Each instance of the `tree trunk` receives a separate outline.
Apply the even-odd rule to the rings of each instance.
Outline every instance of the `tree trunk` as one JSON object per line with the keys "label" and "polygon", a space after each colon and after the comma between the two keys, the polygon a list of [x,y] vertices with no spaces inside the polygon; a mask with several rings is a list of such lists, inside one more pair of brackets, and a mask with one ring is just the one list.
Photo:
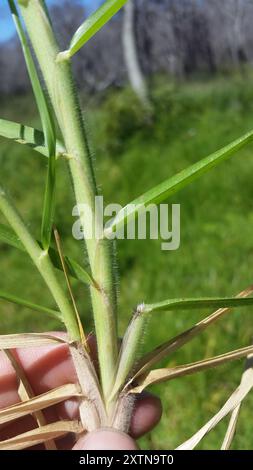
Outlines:
{"label": "tree trunk", "polygon": [[134,24],[135,16],[135,11],[134,0],[129,0],[126,4],[124,10],[124,17],[122,35],[123,47],[125,63],[129,80],[132,88],[142,103],[146,106],[148,105],[148,95],[147,88],[144,75],[143,75],[139,61],[137,48],[136,41]]}

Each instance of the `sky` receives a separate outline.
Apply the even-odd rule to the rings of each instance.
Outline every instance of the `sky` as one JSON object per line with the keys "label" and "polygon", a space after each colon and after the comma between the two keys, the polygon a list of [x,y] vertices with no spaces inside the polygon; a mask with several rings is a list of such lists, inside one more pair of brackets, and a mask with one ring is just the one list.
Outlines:
{"label": "sky", "polygon": [[[15,32],[13,21],[11,17],[8,5],[8,0],[0,0],[0,41],[4,41],[11,38]],[[84,5],[88,11],[90,13],[99,6],[100,0],[72,0]],[[63,0],[47,0],[47,5],[49,6],[55,4],[61,4]]]}

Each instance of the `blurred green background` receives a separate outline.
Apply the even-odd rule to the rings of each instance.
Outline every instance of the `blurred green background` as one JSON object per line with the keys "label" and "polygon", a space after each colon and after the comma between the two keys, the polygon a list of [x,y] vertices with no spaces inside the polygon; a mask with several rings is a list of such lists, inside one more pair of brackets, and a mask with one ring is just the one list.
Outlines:
{"label": "blurred green background", "polygon": [[[81,100],[88,117],[88,124],[94,150],[97,179],[106,201],[124,204],[159,182],[233,140],[252,128],[253,116],[252,72],[244,76],[237,74],[176,85],[160,78],[154,79],[151,87],[154,116],[152,122],[147,120],[136,98],[129,89],[114,90],[92,99],[82,94]],[[146,240],[119,241],[117,247],[119,279],[119,328],[122,335],[136,303],[158,301],[169,297],[220,296],[233,296],[252,283],[253,244],[252,239],[253,223],[252,144],[179,193],[168,202],[181,204],[181,247],[175,252],[161,251],[160,241]],[[158,427],[141,441],[142,447],[153,449],[173,448],[189,437],[217,411],[238,384],[243,368],[243,361],[238,361],[223,367],[183,379],[178,379],[154,388],[163,401],[164,416]],[[39,238],[43,190],[46,171],[46,159],[26,147],[1,139],[0,153],[1,177],[33,233]],[[248,309],[237,309],[188,345],[161,363],[168,366],[189,362],[247,345],[253,340],[252,311]],[[13,248],[0,244],[1,264],[0,284],[2,289],[39,303],[53,307],[53,302],[38,274],[26,256]],[[59,162],[58,170],[56,224],[63,239],[64,252],[84,262],[85,255],[82,243],[73,239],[71,231],[74,220],[71,214],[74,203],[70,178],[64,162]],[[141,354],[192,325],[210,311],[156,313],[150,321],[144,336]],[[41,331],[62,328],[55,320],[8,303],[1,301],[0,334]],[[32,97],[20,95],[1,99],[1,117],[40,126]],[[251,412],[253,404],[253,393],[243,404],[237,433],[233,445],[233,449],[249,449],[253,446]],[[86,330],[93,330],[88,290],[78,282],[73,282],[74,291]],[[200,448],[210,449],[219,447],[224,437],[226,420],[202,442]]]}

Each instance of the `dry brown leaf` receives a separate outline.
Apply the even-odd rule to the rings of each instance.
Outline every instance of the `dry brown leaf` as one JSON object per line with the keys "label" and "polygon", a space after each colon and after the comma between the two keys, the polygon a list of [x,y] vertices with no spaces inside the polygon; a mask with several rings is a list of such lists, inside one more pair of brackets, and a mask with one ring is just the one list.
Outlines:
{"label": "dry brown leaf", "polygon": [[241,402],[232,412],[228,427],[221,447],[221,450],[229,450],[230,447],[232,443],[236,430],[236,428],[239,416],[241,406]]}
{"label": "dry brown leaf", "polygon": [[253,353],[253,346],[249,346],[244,348],[239,349],[208,359],[172,368],[156,369],[149,372],[138,378],[138,385],[128,391],[128,393],[140,393],[147,387],[156,383],[158,383],[187,375],[193,374],[210,368],[219,366],[224,364],[230,361],[241,358]]}
{"label": "dry brown leaf", "polygon": [[47,345],[52,344],[56,345],[57,343],[64,344],[69,342],[65,339],[52,334],[28,333],[24,334],[0,335],[0,349],[7,350],[7,349],[26,348],[43,346]]}
{"label": "dry brown leaf", "polygon": [[253,386],[253,368],[247,370],[244,374],[244,378],[239,386],[233,393],[224,405],[214,417],[210,420],[195,434],[189,439],[178,447],[176,450],[190,450],[194,449],[197,445],[218,423],[238,406],[240,405],[243,400],[251,390]]}
{"label": "dry brown leaf", "polygon": [[61,402],[68,399],[72,397],[80,397],[81,395],[79,386],[75,384],[67,384],[35,397],[22,402],[0,410],[0,424],[3,424],[18,419],[27,415],[43,409]]}
{"label": "dry brown leaf", "polygon": [[[148,370],[150,370],[153,365],[169,355],[180,348],[185,344],[190,341],[199,334],[203,332],[205,329],[225,315],[233,310],[232,308],[222,308],[214,312],[210,315],[199,322],[191,328],[182,333],[161,345],[154,350],[145,355],[139,362],[136,366],[137,371],[131,379],[128,384],[128,385],[138,377]],[[241,298],[247,297],[253,293],[253,286],[249,286],[248,288],[239,293],[236,297]]]}
{"label": "dry brown leaf", "polygon": [[[34,393],[32,388],[27,378],[23,369],[16,359],[12,352],[9,350],[3,350],[10,361],[16,373],[17,377],[19,381],[18,393],[22,401],[28,400],[34,397]],[[38,410],[33,413],[33,415],[39,427],[46,425],[46,421],[42,411]],[[48,440],[45,445],[47,450],[57,450],[56,446],[53,440]]]}
{"label": "dry brown leaf", "polygon": [[70,344],[70,350],[74,364],[80,386],[83,394],[83,398],[80,403],[79,407],[80,417],[84,428],[90,432],[107,423],[105,409],[102,397],[102,393],[96,372],[94,366],[86,352],[80,344]]}
{"label": "dry brown leaf", "polygon": [[54,423],[43,426],[19,435],[13,438],[0,442],[0,450],[21,450],[41,443],[45,443],[52,439],[56,439],[65,435],[68,433],[73,433],[78,434],[84,432],[83,428],[80,422],[76,421],[60,421]]}
{"label": "dry brown leaf", "polygon": [[[241,402],[232,412],[228,427],[221,447],[221,450],[228,450],[230,447],[232,443],[236,430],[236,428],[240,412],[241,406]],[[249,355],[246,362],[245,369],[245,370],[242,376],[241,383],[248,379],[247,378],[247,376],[245,380],[246,371],[253,366],[253,356]]]}

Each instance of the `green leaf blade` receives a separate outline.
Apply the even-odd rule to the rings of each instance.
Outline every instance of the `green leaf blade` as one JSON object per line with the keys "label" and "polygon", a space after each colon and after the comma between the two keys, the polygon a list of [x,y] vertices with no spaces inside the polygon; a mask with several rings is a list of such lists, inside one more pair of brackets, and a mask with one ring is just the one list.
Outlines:
{"label": "green leaf blade", "polygon": [[158,303],[152,304],[144,304],[142,308],[142,313],[140,314],[151,313],[160,311],[179,310],[195,309],[208,308],[226,308],[241,307],[245,307],[253,305],[253,297],[245,298],[235,298],[223,297],[221,298],[201,298],[169,299]]}
{"label": "green leaf blade", "polygon": [[44,202],[41,231],[43,248],[48,251],[51,239],[54,211],[55,179],[56,174],[55,169],[56,139],[54,121],[48,101],[47,97],[42,88],[33,59],[23,26],[20,20],[19,15],[14,0],[8,0],[12,15],[21,44],[28,72],[42,123],[42,126],[45,138],[45,143],[49,156],[49,162],[47,174]]}
{"label": "green leaf blade", "polygon": [[[196,337],[201,334],[212,325],[219,321],[227,315],[231,313],[232,308],[220,308],[198,322],[189,329],[186,330],[174,337],[166,341],[158,346],[153,350],[144,355],[138,363],[136,367],[137,371],[134,378],[151,369],[152,366],[161,360],[168,357],[169,355],[183,347],[186,344],[191,341]],[[253,285],[250,285],[245,289],[237,294],[234,298],[246,298],[253,294]]]}
{"label": "green leaf blade", "polygon": [[70,43],[68,54],[69,57],[73,56],[80,48],[100,30],[119,10],[123,7],[127,0],[107,0],[80,26],[74,35]]}
{"label": "green leaf blade", "polygon": [[48,251],[50,245],[51,239],[52,230],[54,218],[55,202],[55,194],[56,168],[56,164],[55,155],[49,155],[49,162],[48,166],[46,186],[45,191],[43,213],[42,218],[41,233],[41,237],[42,243],[44,250]]}
{"label": "green leaf blade", "polygon": [[[95,284],[90,274],[80,265],[75,261],[69,257],[65,257],[65,262],[69,272],[71,276],[88,285]],[[22,243],[11,228],[0,223],[0,241],[19,250],[19,251],[26,252],[26,251]],[[52,263],[55,268],[62,271],[62,267],[59,255],[54,248],[50,247],[48,253]],[[41,246],[41,242],[38,242],[40,246]]]}
{"label": "green leaf blade", "polygon": [[19,16],[14,0],[8,0],[9,5],[15,26],[19,37],[23,52],[28,72],[37,104],[39,111],[42,123],[43,130],[44,132],[46,145],[48,149],[50,155],[55,153],[56,140],[55,135],[55,130],[54,121],[52,117],[50,107],[47,100],[46,96],[41,86],[40,82],[30,49],[27,39],[26,35],[21,22]]}
{"label": "green leaf blade", "polygon": [[3,224],[0,224],[0,242],[2,242],[19,250],[24,252],[26,250],[25,249],[22,243],[17,236],[13,230],[7,226]]}
{"label": "green leaf blade", "polygon": [[[213,307],[221,309],[239,307],[245,307],[253,305],[253,297],[237,297],[227,298],[210,298],[188,299],[170,299],[154,304],[142,304],[138,306],[124,337],[122,344],[118,370],[115,380],[115,384],[113,389],[112,396],[120,389],[130,371],[132,366],[135,362],[138,348],[148,314],[150,314],[161,311],[172,311],[192,309],[210,308]],[[145,360],[152,365],[156,354],[159,360],[162,353],[161,351],[154,350],[154,357],[151,358],[149,353],[146,360],[144,356],[144,367],[142,366],[140,370],[145,370],[146,368]],[[190,337],[194,329],[190,329]],[[164,347],[166,353],[166,343]],[[171,344],[169,341],[168,346]]]}
{"label": "green leaf blade", "polygon": [[166,180],[142,195],[120,210],[116,217],[110,223],[105,230],[105,236],[110,236],[110,234],[126,224],[126,222],[134,218],[139,213],[143,212],[148,205],[153,204],[157,204],[165,200],[179,191],[196,179],[228,158],[249,143],[253,141],[253,130],[240,137],[228,145],[183,170],[174,176]]}
{"label": "green leaf blade", "polygon": [[[35,128],[33,128],[24,124],[11,121],[3,119],[0,119],[0,137],[2,137],[16,142],[23,145],[26,145],[46,157],[49,157],[48,149],[45,145],[45,138],[43,132]],[[57,140],[56,143],[56,155],[57,157],[65,153],[66,153],[66,149],[61,142]]]}
{"label": "green leaf blade", "polygon": [[25,307],[29,309],[37,311],[37,312],[49,314],[49,315],[54,317],[55,318],[60,319],[60,312],[58,312],[54,310],[47,307],[42,306],[26,300],[14,295],[8,293],[4,291],[0,290],[0,298],[8,302],[14,303],[23,307]]}

